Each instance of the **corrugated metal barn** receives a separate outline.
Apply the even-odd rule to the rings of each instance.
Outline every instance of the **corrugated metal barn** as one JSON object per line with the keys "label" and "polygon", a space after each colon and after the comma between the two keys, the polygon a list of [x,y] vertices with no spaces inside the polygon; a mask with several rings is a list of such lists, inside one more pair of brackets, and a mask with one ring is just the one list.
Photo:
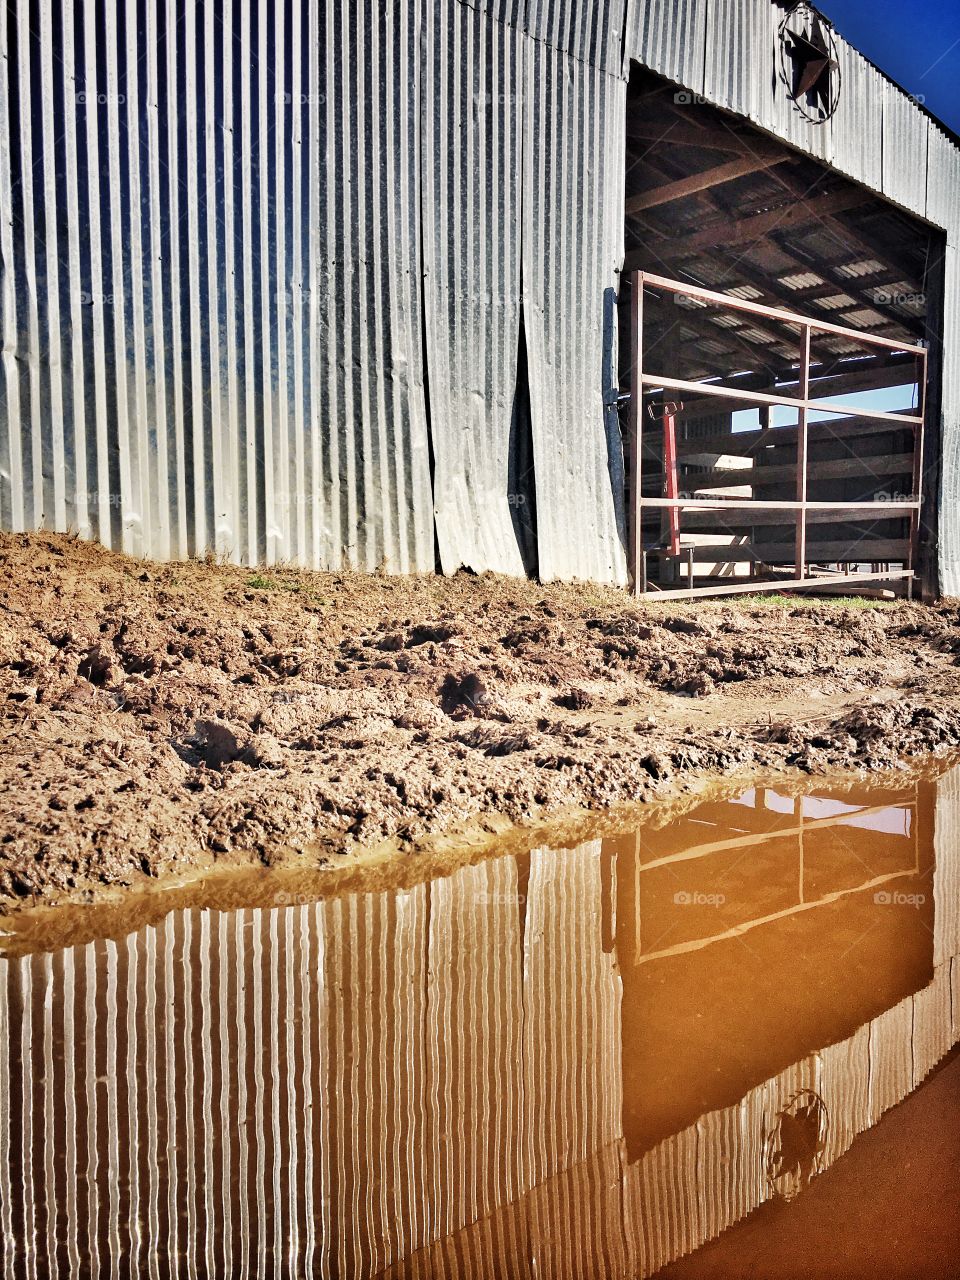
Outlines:
{"label": "corrugated metal barn", "polygon": [[[955,138],[808,8],[759,0],[256,0],[80,2],[14,0],[0,11],[0,290],[3,338],[0,390],[0,522],[4,528],[72,530],[133,554],[165,558],[215,553],[241,562],[409,571],[472,569],[626,584],[640,566],[631,544],[678,562],[691,485],[721,498],[731,470],[750,465],[749,514],[718,517],[725,541],[755,565],[912,566],[932,589],[960,595],[960,158]],[[654,458],[651,513],[639,477],[648,382],[627,395],[640,339],[628,329],[632,296],[651,288],[648,312],[678,382],[735,386],[744,399],[692,412]],[[880,388],[911,381],[920,400],[862,428],[871,455],[899,459],[876,485],[892,517],[878,523],[847,453],[819,452],[804,400],[865,384],[868,370]],[[769,474],[714,438],[755,407]],[[673,280],[707,292],[685,299],[680,327],[656,320]],[[798,351],[787,349],[782,307],[836,326],[801,330]],[[798,399],[791,447],[761,399]],[[841,534],[810,550],[827,502],[843,503]],[[759,309],[746,320],[723,316],[709,291],[729,293]],[[849,339],[851,328],[882,341],[880,354]],[[779,489],[790,466],[803,473],[802,489]],[[919,351],[926,376],[896,370]],[[638,283],[637,269],[662,275],[668,285]]]}

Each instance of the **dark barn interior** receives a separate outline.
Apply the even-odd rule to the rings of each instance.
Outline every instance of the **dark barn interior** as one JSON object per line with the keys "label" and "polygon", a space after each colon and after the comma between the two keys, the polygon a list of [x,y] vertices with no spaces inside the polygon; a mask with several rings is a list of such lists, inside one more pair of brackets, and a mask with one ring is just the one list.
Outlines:
{"label": "dark barn interior", "polygon": [[[637,67],[629,87],[626,135],[626,256],[619,315],[621,408],[627,451],[632,570],[638,592],[705,588],[727,592],[769,584],[824,589],[844,578],[853,590],[908,593],[933,581],[931,540],[936,521],[934,412],[940,303],[939,233],[818,162]],[[784,311],[817,322],[809,327],[791,320]],[[732,295],[727,305],[709,295]]]}

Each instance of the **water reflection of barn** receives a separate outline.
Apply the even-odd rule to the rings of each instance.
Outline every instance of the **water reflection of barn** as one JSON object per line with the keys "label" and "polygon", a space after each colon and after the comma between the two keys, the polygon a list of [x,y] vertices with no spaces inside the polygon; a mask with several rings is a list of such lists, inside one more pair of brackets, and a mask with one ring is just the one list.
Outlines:
{"label": "water reflection of barn", "polygon": [[[405,892],[362,895],[279,909],[175,914],[126,938],[0,964],[0,1214],[7,1270],[57,1248],[63,1271],[105,1271],[110,1260],[149,1275],[149,1257],[181,1252],[206,1274],[303,1267],[338,1276],[528,1274],[547,1275],[644,1275],[717,1234],[771,1194],[762,1140],[773,1119],[804,1089],[820,1097],[826,1110],[824,1165],[920,1081],[958,1035],[951,1023],[950,981],[960,949],[956,860],[960,786],[954,773],[937,784],[934,833],[921,830],[927,808],[904,794],[887,797],[903,827],[876,846],[858,887],[852,867],[864,855],[863,827],[842,827],[854,848],[817,870],[828,844],[807,830],[807,882],[819,882],[821,905],[791,911],[786,877],[777,920],[757,926],[742,912],[715,942],[670,899],[659,902],[655,880],[669,865],[686,877],[674,894],[717,885],[703,861],[668,862],[651,835],[642,853],[592,841],[567,854],[491,861]],[[849,990],[859,966],[842,968],[846,999],[808,993],[793,1012],[808,1019],[798,1036],[829,1047],[806,1053],[763,1023],[763,1000],[749,1004],[753,1050],[718,1061],[716,1029],[691,1017],[691,991],[712,981],[727,1043],[747,1044],[731,1020],[721,952],[737,957],[745,987],[760,966],[801,953],[804,930],[815,930],[825,964],[835,965],[868,912],[875,925],[867,957],[875,986]],[[761,805],[743,811],[743,825],[775,823],[775,835],[753,855],[796,862],[796,819]],[[928,902],[886,911],[872,903],[877,875],[904,895],[925,892]],[[696,1036],[710,1061],[713,1093],[699,1111]],[[677,1001],[677,1019],[644,986],[662,981]],[[927,860],[935,837],[938,859],[931,904]],[[795,908],[804,887],[791,877]]]}

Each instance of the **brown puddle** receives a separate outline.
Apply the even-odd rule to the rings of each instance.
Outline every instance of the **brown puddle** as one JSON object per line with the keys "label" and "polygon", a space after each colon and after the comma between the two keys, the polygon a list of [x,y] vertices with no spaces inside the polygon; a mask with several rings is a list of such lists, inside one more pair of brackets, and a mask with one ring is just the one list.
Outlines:
{"label": "brown puddle", "polygon": [[11,1276],[252,1276],[647,1277],[702,1246],[770,1200],[791,1201],[913,1090],[960,1038],[960,766],[939,776],[856,790],[815,784],[801,797],[766,787],[700,805],[666,827],[490,860],[415,886],[234,910],[176,909],[124,936],[22,955],[24,936],[9,938],[0,980],[0,1273]]}

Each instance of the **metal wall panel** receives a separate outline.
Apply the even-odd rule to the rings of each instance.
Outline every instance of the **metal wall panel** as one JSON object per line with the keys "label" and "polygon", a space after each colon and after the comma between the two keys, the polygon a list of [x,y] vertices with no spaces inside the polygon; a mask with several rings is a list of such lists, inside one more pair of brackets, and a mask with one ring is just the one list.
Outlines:
{"label": "metal wall panel", "polygon": [[928,121],[911,98],[889,81],[883,81],[883,144],[882,191],[887,198],[921,217],[926,214],[927,186],[927,147]]}
{"label": "metal wall panel", "polygon": [[703,93],[704,65],[706,53],[707,0],[629,0],[627,15],[624,55],[625,71],[629,75],[629,61],[633,59],[696,94]]}
{"label": "metal wall panel", "polygon": [[[165,558],[213,551],[246,563],[287,559],[318,567],[432,569],[434,537],[427,394],[431,405],[441,563],[521,572],[510,465],[521,304],[529,353],[542,574],[624,581],[621,442],[613,410],[614,294],[622,251],[624,76],[631,56],[817,156],[960,235],[959,152],[905,96],[840,40],[845,83],[836,117],[825,129],[806,124],[788,101],[777,73],[780,8],[763,0],[402,0],[394,5],[317,0],[178,6],[159,0],[61,6],[50,0],[14,0],[0,12],[0,238],[0,526],[69,529],[130,552]],[[943,581],[960,590],[958,371],[945,374]],[[947,302],[948,366],[956,349],[959,297],[954,267]]]}
{"label": "metal wall panel", "polygon": [[464,564],[479,572],[487,570],[523,575],[524,567],[514,523],[523,492],[513,492],[511,444],[518,426],[517,375],[521,319],[520,277],[523,35],[517,30],[454,0],[428,0],[425,7],[422,80],[424,297],[434,469],[435,520],[441,565],[449,573]]}
{"label": "metal wall panel", "polygon": [[623,217],[625,82],[590,67],[538,41],[527,39],[523,211],[523,300],[528,349],[540,574],[545,579],[585,579],[622,584],[626,579],[622,444],[615,406],[617,272],[623,258]]}
{"label": "metal wall panel", "polygon": [[245,562],[293,558],[310,565],[431,569],[430,488],[421,342],[416,64],[418,31],[416,4],[344,6],[337,0],[293,0],[260,9],[250,3],[182,9],[154,0],[95,6],[28,5],[6,6],[0,32],[8,74],[0,91],[1,191],[11,215],[0,238],[0,284],[4,333],[0,513],[6,527],[72,529],[134,554],[180,556],[212,550]]}
{"label": "metal wall panel", "polygon": [[943,339],[941,458],[938,558],[941,590],[947,595],[960,597],[960,245],[948,242],[945,259],[945,301]]}
{"label": "metal wall panel", "polygon": [[933,120],[927,119],[927,167],[926,218],[937,226],[948,229],[955,244],[960,238],[960,147],[939,128]]}
{"label": "metal wall panel", "polygon": [[380,562],[393,571],[434,567],[426,412],[424,403],[419,236],[419,11],[415,0],[386,6],[371,0],[345,8],[339,0],[326,0],[317,81],[322,110],[317,152],[306,183],[319,179],[320,270],[317,336],[318,417],[330,471],[318,488],[341,506],[323,525],[331,545],[326,558],[333,560],[341,546],[344,561],[369,568]]}
{"label": "metal wall panel", "polygon": [[833,122],[833,163],[838,170],[873,190],[881,190],[883,146],[883,78],[881,73],[838,35],[837,40],[842,79],[840,96]]}
{"label": "metal wall panel", "polygon": [[707,16],[706,56],[703,93],[706,98],[745,117],[794,146],[825,161],[829,161],[832,154],[832,121],[817,124],[808,120],[791,100],[781,67],[780,34],[783,11],[776,5],[749,0],[706,0]]}
{"label": "metal wall panel", "polygon": [[622,70],[622,38],[627,0],[526,0],[525,28],[529,35],[592,66],[620,75]]}

